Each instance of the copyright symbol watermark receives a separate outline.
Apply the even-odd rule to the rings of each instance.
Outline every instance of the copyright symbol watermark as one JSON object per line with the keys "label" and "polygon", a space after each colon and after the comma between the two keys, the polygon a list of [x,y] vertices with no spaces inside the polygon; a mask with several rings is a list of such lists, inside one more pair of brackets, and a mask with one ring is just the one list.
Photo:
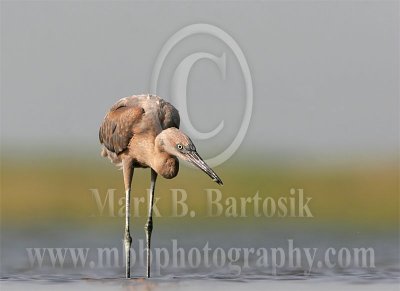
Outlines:
{"label": "copyright symbol watermark", "polygon": [[[169,38],[161,49],[156,59],[151,76],[150,92],[157,94],[160,76],[163,67],[168,56],[177,44],[186,39],[198,35],[207,35],[212,37],[217,41],[224,43],[233,53],[239,65],[244,84],[245,104],[240,127],[236,130],[236,134],[231,143],[224,148],[224,150],[213,157],[206,160],[206,163],[212,167],[217,166],[225,162],[234,154],[241,144],[248,129],[251,119],[253,103],[253,89],[251,73],[245,56],[238,43],[226,32],[218,27],[208,24],[201,23],[189,25],[179,30]],[[180,61],[175,68],[170,83],[170,95],[173,103],[179,111],[182,122],[185,125],[187,133],[195,140],[207,140],[215,137],[227,126],[222,119],[215,128],[208,132],[201,132],[195,127],[189,118],[187,100],[187,87],[189,74],[196,62],[203,60],[212,61],[218,68],[223,80],[226,78],[227,70],[227,64],[226,51],[219,55],[212,53],[200,50],[182,57]]]}

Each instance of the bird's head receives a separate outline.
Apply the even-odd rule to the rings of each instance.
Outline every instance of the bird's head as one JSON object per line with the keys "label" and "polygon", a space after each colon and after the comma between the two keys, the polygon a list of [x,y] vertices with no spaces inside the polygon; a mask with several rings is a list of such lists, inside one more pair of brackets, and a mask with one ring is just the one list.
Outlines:
{"label": "bird's head", "polygon": [[176,128],[169,128],[162,131],[157,138],[158,145],[160,149],[170,154],[188,162],[198,167],[209,176],[218,184],[223,185],[222,180],[218,176],[204,161],[197,152],[196,148],[190,138],[180,130]]}

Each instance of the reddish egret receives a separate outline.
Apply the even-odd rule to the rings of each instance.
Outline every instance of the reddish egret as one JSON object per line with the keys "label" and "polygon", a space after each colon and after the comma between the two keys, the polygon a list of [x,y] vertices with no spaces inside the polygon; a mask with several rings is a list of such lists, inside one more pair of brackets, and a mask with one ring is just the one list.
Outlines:
{"label": "reddish egret", "polygon": [[107,157],[115,164],[122,167],[123,173],[126,197],[126,215],[124,241],[126,264],[126,277],[130,279],[130,251],[132,240],[130,233],[130,200],[131,184],[134,168],[151,168],[151,180],[148,205],[148,218],[145,225],[147,257],[147,277],[150,278],[150,245],[153,226],[152,213],[156,179],[158,175],[168,179],[174,178],[178,174],[179,168],[178,158],[190,162],[206,173],[218,184],[222,185],[222,181],[217,175],[203,160],[198,154],[194,145],[189,137],[179,130],[180,118],[177,109],[160,97],[153,95],[139,95],[123,98],[113,105],[105,117],[99,131],[99,139],[102,146],[102,156]]}

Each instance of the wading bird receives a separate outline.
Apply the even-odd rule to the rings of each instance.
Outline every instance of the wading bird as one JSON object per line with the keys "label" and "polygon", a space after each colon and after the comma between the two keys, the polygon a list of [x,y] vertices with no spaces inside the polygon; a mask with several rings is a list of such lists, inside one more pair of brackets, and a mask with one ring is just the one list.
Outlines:
{"label": "wading bird", "polygon": [[198,154],[194,145],[189,137],[179,130],[180,120],[178,110],[160,97],[153,95],[136,95],[123,98],[113,105],[105,117],[99,131],[99,139],[102,146],[102,156],[107,157],[115,164],[122,167],[126,197],[126,209],[124,241],[126,264],[126,277],[130,279],[130,251],[132,240],[130,233],[130,196],[132,179],[135,168],[151,168],[151,181],[149,194],[148,217],[145,225],[147,257],[147,277],[150,278],[150,250],[151,236],[153,227],[152,214],[154,195],[156,179],[158,175],[168,179],[174,178],[178,174],[179,168],[178,158],[193,164],[210,176],[216,182],[221,185],[223,184],[221,180],[217,175],[203,160]]}

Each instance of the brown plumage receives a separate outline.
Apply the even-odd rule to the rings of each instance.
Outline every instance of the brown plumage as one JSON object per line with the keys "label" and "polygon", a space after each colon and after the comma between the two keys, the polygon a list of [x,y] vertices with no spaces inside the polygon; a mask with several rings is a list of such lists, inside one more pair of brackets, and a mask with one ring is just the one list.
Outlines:
{"label": "brown plumage", "polygon": [[99,139],[102,146],[102,156],[107,157],[115,164],[122,167],[123,171],[126,194],[126,223],[125,230],[126,278],[130,277],[130,255],[131,239],[129,229],[130,201],[130,189],[134,168],[151,168],[151,186],[148,219],[145,227],[147,242],[147,276],[150,277],[150,246],[152,227],[152,211],[155,183],[158,174],[167,179],[173,178],[178,174],[179,168],[178,158],[185,160],[195,165],[207,174],[217,183],[222,185],[222,181],[217,175],[203,160],[198,154],[194,145],[189,137],[179,130],[180,118],[177,109],[160,97],[153,95],[137,95],[123,98],[113,105],[105,117],[99,131]]}

